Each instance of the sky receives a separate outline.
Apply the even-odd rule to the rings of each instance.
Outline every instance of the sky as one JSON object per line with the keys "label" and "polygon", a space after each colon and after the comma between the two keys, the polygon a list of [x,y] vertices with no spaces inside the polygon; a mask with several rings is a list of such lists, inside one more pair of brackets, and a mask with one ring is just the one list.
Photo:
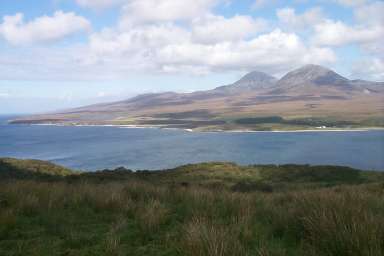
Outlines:
{"label": "sky", "polygon": [[0,114],[33,113],[52,111],[89,104],[125,99],[138,94],[167,91],[187,92],[209,89],[234,82],[247,72],[255,70],[266,72],[279,78],[289,71],[309,63],[326,66],[351,79],[357,78],[384,82],[384,9],[384,1],[370,0],[197,0],[0,0]]}

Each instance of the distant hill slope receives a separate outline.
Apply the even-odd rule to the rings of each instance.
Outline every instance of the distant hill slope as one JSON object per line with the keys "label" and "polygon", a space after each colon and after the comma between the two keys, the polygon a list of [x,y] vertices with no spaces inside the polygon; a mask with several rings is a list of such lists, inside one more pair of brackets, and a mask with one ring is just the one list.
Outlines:
{"label": "distant hill slope", "polygon": [[[225,129],[229,130],[238,129],[265,130],[282,129],[306,129],[321,126],[343,127],[384,126],[384,83],[359,80],[350,80],[325,67],[310,64],[288,73],[279,80],[262,72],[255,71],[248,74],[233,84],[218,87],[212,90],[189,93],[179,93],[169,92],[140,95],[123,101],[92,105],[51,114],[22,117],[11,123],[49,123],[72,124],[105,124],[154,126],[199,129],[205,130],[216,129]],[[266,117],[279,117],[282,122],[259,122],[253,123],[237,121],[246,118],[264,118]]]}

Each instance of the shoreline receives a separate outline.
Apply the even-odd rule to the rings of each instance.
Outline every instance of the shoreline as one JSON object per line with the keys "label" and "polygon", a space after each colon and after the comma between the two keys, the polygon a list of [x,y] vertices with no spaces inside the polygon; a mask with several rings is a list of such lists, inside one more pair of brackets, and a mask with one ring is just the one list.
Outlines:
{"label": "shoreline", "polygon": [[175,130],[179,130],[189,132],[212,133],[290,133],[313,132],[355,132],[378,131],[384,131],[384,127],[372,127],[350,128],[321,128],[315,129],[317,128],[294,130],[252,130],[246,129],[224,130],[220,129],[210,130],[201,130],[189,128],[168,127],[161,125],[125,125],[103,124],[61,124],[43,123],[40,124],[22,124],[20,125],[43,126],[56,126],[63,127],[61,126],[76,127],[112,127],[124,129],[154,129]]}

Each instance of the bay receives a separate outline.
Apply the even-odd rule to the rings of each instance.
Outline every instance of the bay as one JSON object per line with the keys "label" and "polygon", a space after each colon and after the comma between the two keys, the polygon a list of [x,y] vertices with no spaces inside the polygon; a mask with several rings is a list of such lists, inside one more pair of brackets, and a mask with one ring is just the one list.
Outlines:
{"label": "bay", "polygon": [[0,157],[28,158],[46,160],[75,169],[92,171],[123,166],[134,170],[143,169],[149,170],[170,168],[185,164],[212,161],[228,161],[240,164],[316,164],[343,165],[368,170],[384,170],[384,131],[308,132],[258,132],[254,133],[240,132],[191,132],[180,130],[174,130],[145,128],[91,127],[20,125],[8,125],[6,121],[9,117],[0,117]]}

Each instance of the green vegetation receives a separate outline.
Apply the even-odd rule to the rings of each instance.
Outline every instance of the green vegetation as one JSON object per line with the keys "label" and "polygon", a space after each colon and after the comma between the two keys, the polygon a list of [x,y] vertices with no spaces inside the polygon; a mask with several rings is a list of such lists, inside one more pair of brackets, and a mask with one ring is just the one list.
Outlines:
{"label": "green vegetation", "polygon": [[319,128],[334,129],[379,129],[383,126],[383,120],[378,118],[373,118],[361,120],[346,120],[342,118],[333,116],[310,117],[302,116],[290,116],[284,117],[275,115],[267,116],[241,115],[243,116],[218,116],[214,121],[218,123],[201,123],[197,125],[192,125],[192,123],[188,123],[188,120],[184,120],[184,126],[187,128],[191,128],[200,131],[210,131],[225,130],[223,131],[240,130],[267,131],[281,131],[304,130],[314,130],[312,129],[322,130]]}
{"label": "green vegetation", "polygon": [[[279,116],[266,116],[264,117],[260,117],[242,118],[235,120],[235,123],[240,124],[246,125],[250,125],[275,124],[279,124],[288,126],[301,126],[311,128],[322,126],[331,127],[339,127],[339,128],[355,126],[358,127],[360,124],[356,122],[347,121],[343,121],[332,118],[314,118],[310,117],[306,118],[286,119]],[[365,122],[366,125],[369,126],[369,124],[375,124],[373,123]]]}
{"label": "green vegetation", "polygon": [[11,178],[9,177],[24,178],[29,178],[44,177],[48,178],[55,175],[62,176],[73,174],[74,172],[68,169],[45,161],[37,160],[24,160],[9,158],[0,158],[0,179]]}
{"label": "green vegetation", "polygon": [[0,159],[0,173],[8,173],[0,177],[0,255],[162,255],[225,256],[250,255],[265,256],[269,255],[284,256],[292,255],[327,256],[378,256],[384,253],[384,173],[362,171],[346,167],[328,166],[287,165],[240,166],[232,163],[208,163],[188,165],[169,170],[133,172],[122,167],[111,171],[106,170],[94,173],[79,173],[45,162],[30,160]]}

